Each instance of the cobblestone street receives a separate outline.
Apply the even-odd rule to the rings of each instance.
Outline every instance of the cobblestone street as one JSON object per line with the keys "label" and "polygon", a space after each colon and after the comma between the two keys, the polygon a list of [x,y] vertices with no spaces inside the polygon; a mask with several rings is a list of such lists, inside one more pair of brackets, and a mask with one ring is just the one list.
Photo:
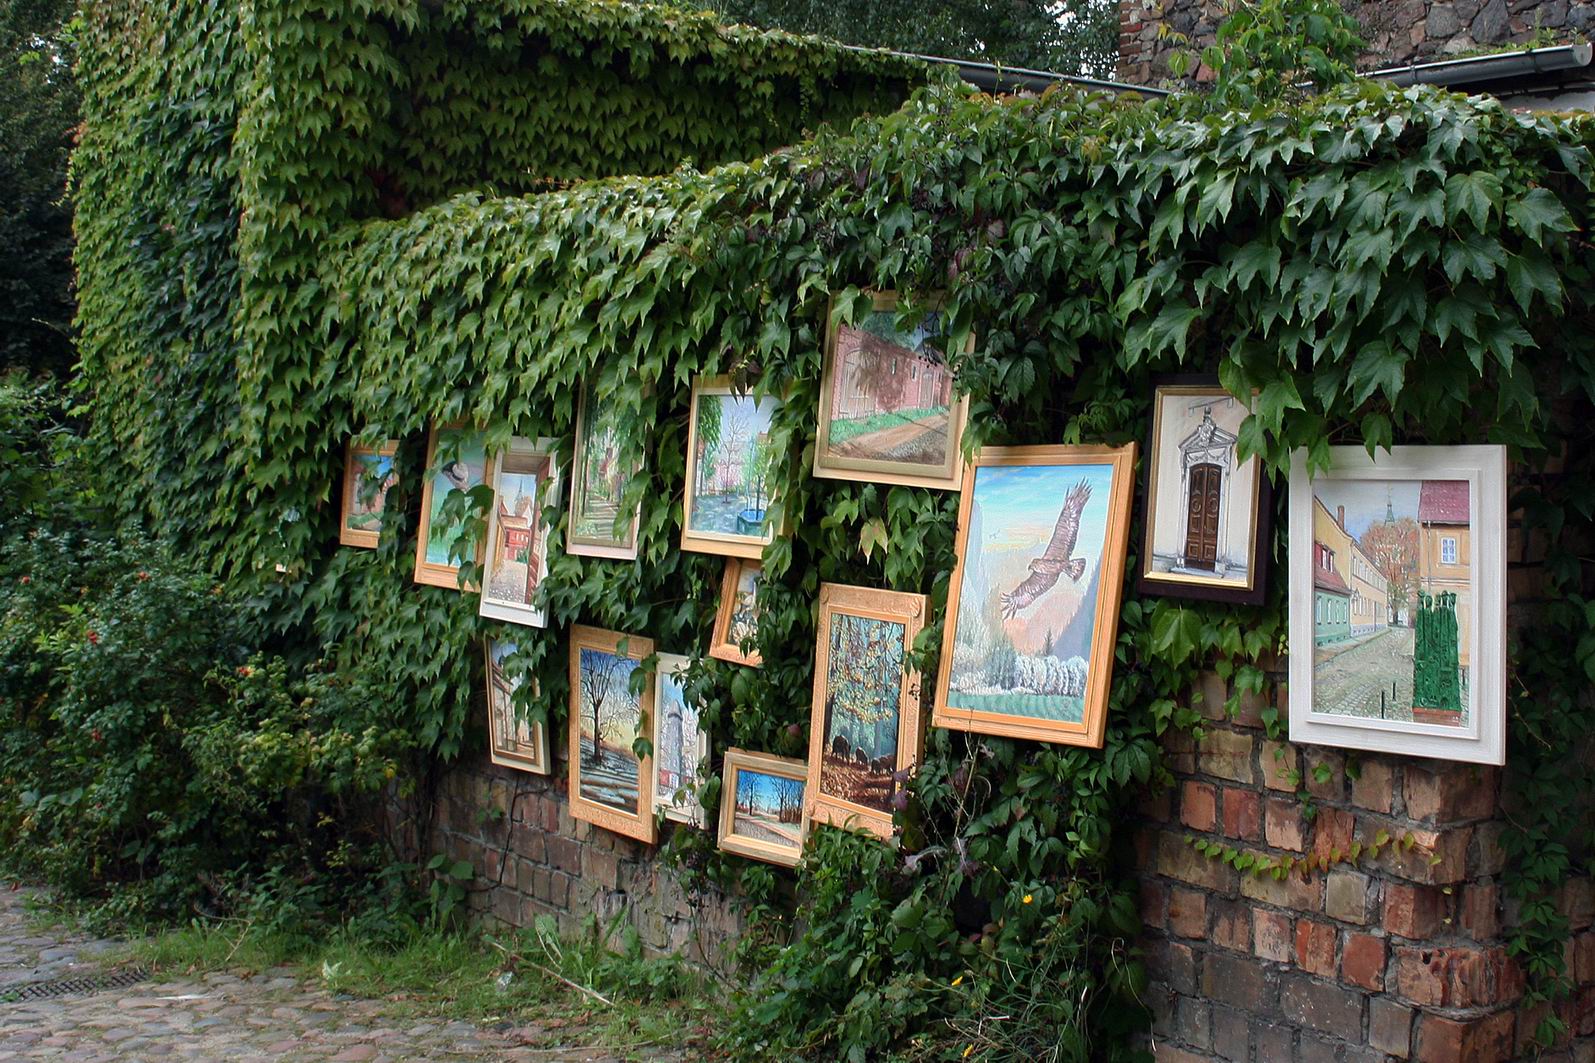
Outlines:
{"label": "cobblestone street", "polygon": [[[160,973],[134,986],[39,999],[17,999],[26,985],[109,973],[103,956],[118,944],[87,939],[63,930],[35,930],[25,905],[33,892],[0,886],[0,1063],[28,1060],[57,1060],[83,1063],[142,1060],[262,1061],[329,1060],[338,1063],[376,1063],[401,1060],[617,1061],[612,1051],[569,1045],[582,1032],[533,1022],[503,1023],[488,1030],[466,1022],[404,1014],[401,1004],[335,994],[302,978],[293,968],[275,968],[252,974],[214,973],[178,977]],[[680,1061],[680,1053],[672,1052],[648,1058]]]}
{"label": "cobblestone street", "polygon": [[1317,651],[1314,673],[1314,707],[1316,711],[1352,716],[1379,718],[1381,714],[1381,693],[1384,699],[1384,718],[1411,721],[1413,631],[1409,628],[1391,628],[1370,636],[1347,650],[1332,646]]}

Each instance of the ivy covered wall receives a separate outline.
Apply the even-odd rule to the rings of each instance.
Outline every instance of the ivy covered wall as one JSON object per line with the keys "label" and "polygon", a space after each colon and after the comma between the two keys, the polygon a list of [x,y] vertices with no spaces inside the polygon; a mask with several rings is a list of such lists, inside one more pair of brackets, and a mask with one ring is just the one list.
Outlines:
{"label": "ivy covered wall", "polygon": [[[86,381],[107,460],[123,471],[124,498],[230,578],[253,581],[284,627],[383,688],[396,720],[445,760],[479,739],[470,711],[483,632],[518,632],[554,735],[564,722],[566,629],[573,621],[615,628],[701,658],[716,603],[721,560],[678,551],[688,392],[694,375],[723,372],[785,402],[772,427],[789,535],[766,551],[760,670],[698,659],[689,678],[715,742],[798,756],[806,748],[816,593],[822,580],[930,594],[919,664],[932,676],[952,559],[954,495],[809,478],[828,295],[866,286],[945,295],[954,340],[973,331],[974,351],[954,365],[972,407],[970,443],[1125,442],[1146,437],[1153,371],[1215,368],[1231,391],[1261,396],[1241,440],[1278,470],[1297,446],[1321,460],[1331,443],[1502,442],[1527,470],[1567,456],[1566,478],[1518,501],[1549,545],[1552,603],[1522,638],[1511,757],[1526,814],[1510,889],[1523,896],[1534,985],[1554,991],[1564,927],[1529,905],[1583,858],[1540,844],[1563,828],[1555,790],[1587,785],[1585,762],[1564,755],[1595,652],[1575,538],[1590,522],[1588,447],[1566,447],[1595,397],[1595,337],[1589,269],[1590,127],[1427,91],[1350,85],[1309,103],[1211,115],[1194,99],[1144,104],[1068,92],[1001,102],[936,83],[899,109],[761,156],[818,117],[877,107],[923,71],[788,38],[721,34],[693,16],[614,4],[467,6],[255,0],[235,20],[207,4],[179,5],[168,19],[95,11],[88,126],[79,159]],[[816,831],[795,922],[788,876],[714,851],[709,835],[669,830],[665,851],[699,883],[735,887],[760,916],[743,953],[765,973],[738,1029],[747,1046],[872,1051],[907,1042],[1030,1058],[1051,1044],[1074,1056],[1118,1054],[1141,1019],[1136,886],[1124,827],[1140,794],[1170,779],[1158,737],[1201,727],[1198,675],[1211,668],[1231,703],[1260,692],[1284,635],[1282,579],[1267,605],[1239,609],[1125,595],[1105,749],[1096,752],[931,731],[897,849],[830,829]],[[622,414],[630,449],[646,459],[638,562],[551,556],[545,633],[483,623],[472,595],[414,585],[409,577],[427,424],[475,419],[498,444],[512,435],[557,437],[567,460],[579,385]],[[764,99],[775,115],[675,149],[712,170],[670,167],[653,128],[591,105],[603,143],[582,166],[602,178],[528,195],[577,172],[555,130],[574,106],[565,73],[655,70],[686,99],[728,105],[711,120],[731,128]],[[340,448],[354,436],[403,440],[382,543],[374,552],[333,548]],[[457,95],[413,76],[427,47]],[[816,101],[789,111],[792,83],[811,84]],[[459,496],[450,511],[479,522],[481,501]],[[982,1016],[1031,1014],[1023,1028]]]}

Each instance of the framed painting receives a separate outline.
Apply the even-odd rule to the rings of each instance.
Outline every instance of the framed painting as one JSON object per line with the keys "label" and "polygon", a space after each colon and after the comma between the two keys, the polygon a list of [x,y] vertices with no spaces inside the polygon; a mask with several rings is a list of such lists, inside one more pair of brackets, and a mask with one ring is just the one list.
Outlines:
{"label": "framed painting", "polygon": [[683,683],[683,674],[692,662],[688,657],[660,652],[656,659],[653,742],[654,752],[655,806],[668,819],[702,828],[705,824],[705,814],[699,799],[703,770],[710,755],[709,739],[701,724],[697,703],[687,696]]}
{"label": "framed painting", "polygon": [[1361,447],[1329,447],[1330,468],[1309,474],[1304,450],[1293,455],[1290,479],[1290,613],[1289,712],[1291,741],[1500,765],[1505,758],[1506,452],[1499,446],[1397,446],[1372,457]]}
{"label": "framed painting", "polygon": [[640,503],[623,513],[621,506],[628,483],[643,471],[641,465],[624,466],[615,421],[603,409],[595,410],[589,392],[584,388],[578,407],[571,479],[570,513],[564,548],[571,555],[630,560],[637,558]]}
{"label": "framed painting", "polygon": [[909,652],[926,619],[927,601],[924,595],[828,584],[820,585],[816,656],[806,791],[810,821],[862,829],[888,839],[893,833],[892,800],[900,785],[895,774],[916,764],[920,754],[920,680],[909,663]]}
{"label": "framed painting", "polygon": [[453,490],[467,491],[485,482],[487,466],[482,432],[456,424],[433,427],[429,435],[425,478],[422,491],[414,580],[419,583],[458,590],[461,563],[476,559],[479,544],[464,541],[465,531],[459,524],[444,520],[442,514],[446,499]]}
{"label": "framed painting", "polygon": [[758,649],[744,650],[742,646],[756,638],[758,622],[757,596],[762,577],[762,567],[759,562],[741,558],[728,558],[724,571],[721,598],[711,639],[709,655],[714,658],[753,667],[762,666],[762,657]]}
{"label": "framed painting", "polygon": [[1132,443],[1119,447],[1070,445],[983,448],[965,471],[933,723],[938,726],[997,735],[1092,747],[1102,746],[1127,546],[1136,446]]}
{"label": "framed painting", "polygon": [[514,704],[523,680],[518,676],[512,680],[506,676],[505,661],[519,649],[517,642],[489,637],[484,639],[490,754],[491,763],[538,774],[549,774],[550,765],[546,722],[526,720],[522,708]]}
{"label": "framed painting", "polygon": [[800,861],[808,827],[805,798],[807,767],[801,760],[732,748],[725,755],[721,794],[719,847],[725,851],[792,868]]}
{"label": "framed painting", "polygon": [[387,494],[397,479],[395,461],[398,445],[397,440],[387,440],[379,447],[367,447],[350,443],[346,449],[342,489],[339,540],[342,545],[375,549],[379,542]]}
{"label": "framed painting", "polygon": [[758,399],[734,391],[729,377],[709,377],[695,381],[691,396],[681,549],[757,559],[774,534],[769,506],[779,457],[770,442],[771,418],[781,403],[768,397]]}
{"label": "framed painting", "polygon": [[[962,475],[960,443],[968,415],[967,397],[954,398],[954,380],[946,347],[946,317],[935,303],[913,327],[900,327],[896,292],[869,292],[873,308],[852,323],[843,323],[835,300],[831,308],[820,399],[818,435],[813,470],[815,476],[957,491]],[[962,346],[963,354],[973,350],[973,333]]]}
{"label": "framed painting", "polygon": [[643,783],[651,778],[653,756],[638,756],[634,747],[637,736],[648,735],[654,695],[653,683],[633,691],[632,676],[644,659],[655,651],[650,639],[574,624],[570,632],[569,806],[573,817],[650,844],[656,840],[656,826],[652,804],[655,787]]}
{"label": "framed painting", "polygon": [[559,492],[559,474],[554,452],[556,440],[516,438],[488,466],[494,497],[487,524],[487,547],[483,555],[483,583],[478,614],[486,617],[536,627],[547,626],[543,610],[532,604],[547,569],[548,535],[546,508]]}
{"label": "framed painting", "polygon": [[1155,387],[1145,484],[1145,528],[1138,591],[1147,594],[1260,605],[1265,594],[1271,505],[1270,482],[1258,455],[1239,461],[1237,448],[1240,426],[1253,410],[1219,386],[1216,377],[1166,377]]}

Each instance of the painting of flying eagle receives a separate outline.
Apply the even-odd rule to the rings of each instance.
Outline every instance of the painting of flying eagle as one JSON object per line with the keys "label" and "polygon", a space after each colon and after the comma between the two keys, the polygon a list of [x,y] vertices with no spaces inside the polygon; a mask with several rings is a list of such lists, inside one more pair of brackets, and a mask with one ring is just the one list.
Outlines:
{"label": "painting of flying eagle", "polygon": [[1091,495],[1091,485],[1082,480],[1072,486],[1065,498],[1049,543],[1041,556],[1029,561],[1029,575],[1011,591],[1000,595],[1001,611],[1004,619],[1011,619],[1052,588],[1063,574],[1067,574],[1072,582],[1079,582],[1087,566],[1085,557],[1071,557],[1075,549],[1082,511]]}

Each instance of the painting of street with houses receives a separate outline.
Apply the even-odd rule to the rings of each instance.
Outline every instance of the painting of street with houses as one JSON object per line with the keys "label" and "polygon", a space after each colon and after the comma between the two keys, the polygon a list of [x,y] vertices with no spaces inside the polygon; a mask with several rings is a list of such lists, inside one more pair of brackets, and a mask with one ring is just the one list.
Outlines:
{"label": "painting of street with houses", "polygon": [[636,510],[622,513],[620,506],[626,487],[639,470],[622,461],[621,444],[612,410],[594,407],[585,397],[579,418],[572,485],[571,515],[567,546],[573,553],[592,553],[598,556],[634,556],[636,541]]}
{"label": "painting of street with houses", "polygon": [[484,599],[492,603],[520,608],[529,608],[545,569],[543,550],[546,538],[542,510],[545,501],[543,492],[551,464],[550,455],[511,448],[500,456],[496,464],[493,529]]}
{"label": "painting of street with houses", "polygon": [[982,466],[976,469],[957,610],[947,700],[962,709],[1073,723],[1083,720],[1115,468],[1110,464]]}
{"label": "painting of street with houses", "polygon": [[1458,727],[1468,723],[1472,630],[1470,484],[1465,480],[1317,479],[1313,484],[1312,542],[1314,662],[1312,712]]}

